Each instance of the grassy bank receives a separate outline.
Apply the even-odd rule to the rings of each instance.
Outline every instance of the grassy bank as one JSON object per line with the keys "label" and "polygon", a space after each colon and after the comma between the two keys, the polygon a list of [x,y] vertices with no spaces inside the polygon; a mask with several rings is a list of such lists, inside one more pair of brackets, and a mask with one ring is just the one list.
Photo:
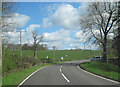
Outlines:
{"label": "grassy bank", "polygon": [[112,79],[118,81],[120,81],[120,77],[119,79],[120,74],[120,70],[117,68],[119,67],[109,63],[104,63],[93,61],[91,62],[85,62],[79,65],[82,67],[82,68],[86,70],[95,74],[100,75],[104,77]]}
{"label": "grassy bank", "polygon": [[38,69],[43,67],[48,66],[48,64],[44,65],[46,64],[42,65],[35,66],[27,69],[22,70],[17,72],[11,73],[10,74],[3,77],[2,79],[2,83],[3,87],[5,85],[16,85],[21,84],[19,83],[25,79],[25,78]]}

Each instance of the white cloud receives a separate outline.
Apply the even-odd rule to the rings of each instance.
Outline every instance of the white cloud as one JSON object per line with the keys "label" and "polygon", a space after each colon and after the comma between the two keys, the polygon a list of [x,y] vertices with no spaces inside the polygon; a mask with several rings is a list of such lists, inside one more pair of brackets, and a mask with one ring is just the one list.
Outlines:
{"label": "white cloud", "polygon": [[84,33],[81,31],[79,31],[75,33],[75,38],[82,39],[84,38]]}
{"label": "white cloud", "polygon": [[[71,30],[62,29],[60,30],[55,32],[49,33],[44,33],[43,43],[48,45],[49,49],[53,49],[53,46],[56,46],[57,49],[63,49],[72,48],[70,49],[77,48],[84,49],[84,45],[83,46],[84,42],[89,38],[85,37],[85,36],[83,32],[82,31],[74,32],[74,37],[72,37],[70,36],[72,32],[71,31]],[[90,47],[91,46],[92,49],[96,49],[99,47],[97,47],[93,44],[89,44],[90,46],[87,45],[86,46],[85,50],[86,49],[90,49]]]}
{"label": "white cloud", "polygon": [[16,13],[12,16],[14,16],[12,20],[18,25],[22,27],[27,23],[30,18],[30,17],[23,14],[20,14]]}
{"label": "white cloud", "polygon": [[60,26],[64,26],[63,27],[68,29],[69,28],[79,27],[79,16],[80,18],[78,9],[73,7],[72,5],[67,4],[65,5],[60,6],[52,16],[52,24]]}
{"label": "white cloud", "polygon": [[69,38],[70,32],[71,31],[62,29],[60,30],[55,32],[49,33],[44,33],[44,39],[42,40],[51,42],[56,41],[70,41],[70,36]]}
{"label": "white cloud", "polygon": [[88,39],[85,33],[81,30],[77,32],[75,32],[74,36],[76,41],[80,42],[84,42],[83,43],[88,40]]}
{"label": "white cloud", "polygon": [[50,27],[47,25],[55,25],[64,27],[65,29],[69,29],[78,28],[80,25],[79,18],[80,20],[79,9],[73,7],[72,5],[68,4],[61,4],[63,5],[59,6],[55,12],[56,13],[51,14],[53,15],[47,18],[44,18],[43,21],[43,26]]}
{"label": "white cloud", "polygon": [[[32,24],[26,29],[26,32],[22,32],[22,36],[21,34],[22,38],[22,44],[26,43],[33,44],[32,30],[33,32],[35,29],[40,27],[40,25],[36,24]],[[13,43],[18,44],[21,42],[19,40],[20,36],[20,32],[18,32],[15,30],[11,32],[10,31],[8,32],[4,32],[3,34],[4,38],[5,36],[10,37],[9,43]],[[25,31],[24,29],[21,31]]]}
{"label": "white cloud", "polygon": [[79,9],[81,15],[85,15],[89,12],[87,11],[88,9],[88,5],[91,3],[87,2],[82,2],[78,9]]}
{"label": "white cloud", "polygon": [[44,35],[43,41],[48,44],[48,48],[49,46],[50,48],[54,46],[56,46],[58,48],[64,48],[64,43],[71,41],[70,35],[70,31],[69,30],[61,29],[61,30],[54,32],[50,33],[46,33],[42,34]]}
{"label": "white cloud", "polygon": [[25,30],[27,31],[23,33],[23,38],[24,36],[23,40],[23,44],[24,43],[34,44],[33,43],[32,31],[36,30],[37,32],[37,29],[41,26],[38,24],[32,24]]}
{"label": "white cloud", "polygon": [[29,26],[26,30],[26,31],[31,32],[35,30],[35,28],[39,28],[41,26],[38,24],[33,24],[29,25]]}
{"label": "white cloud", "polygon": [[80,48],[78,49],[84,49],[84,46],[86,50],[87,49],[95,50],[99,48],[99,46],[94,44],[90,44],[78,43],[73,43],[75,42],[72,43],[68,46],[75,49],[78,48],[76,49]]}
{"label": "white cloud", "polygon": [[4,29],[4,31],[8,31],[16,29],[18,27],[23,27],[30,19],[30,17],[26,15],[17,13],[9,15],[12,17],[6,17],[4,20],[4,24],[8,24],[9,26],[4,27],[3,31]]}
{"label": "white cloud", "polygon": [[[74,31],[74,36],[75,38],[70,37],[71,33],[71,31],[69,30],[62,29],[55,32],[49,33],[44,33],[43,36],[44,34],[43,42],[40,44],[47,44],[49,48],[49,49],[53,49],[53,46],[56,46],[57,49],[61,49],[72,48],[79,48],[83,49],[84,48],[83,44],[83,40],[84,40],[86,39],[84,38],[85,39],[81,38],[83,37],[83,33],[81,31],[75,32]],[[40,27],[40,25],[35,24],[31,24],[26,30],[26,32],[22,32],[22,44],[24,43],[33,44],[33,42],[32,31],[37,30],[35,29]],[[9,32],[5,33],[7,37],[8,36],[12,38],[9,40],[9,43],[14,43],[18,44],[20,43],[19,39],[20,35],[20,32],[12,31],[14,32]],[[91,45],[92,49],[96,49],[94,45]],[[86,45],[86,49],[89,49],[90,47]]]}
{"label": "white cloud", "polygon": [[51,21],[50,23],[48,18],[43,18],[42,28],[43,27],[44,28],[51,27],[52,26]]}

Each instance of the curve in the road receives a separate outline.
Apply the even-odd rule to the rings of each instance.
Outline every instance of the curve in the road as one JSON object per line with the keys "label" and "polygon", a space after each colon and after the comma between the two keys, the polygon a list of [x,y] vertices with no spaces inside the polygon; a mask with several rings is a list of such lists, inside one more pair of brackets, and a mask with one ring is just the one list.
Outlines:
{"label": "curve in the road", "polygon": [[78,68],[79,63],[86,61],[87,60],[82,60],[80,61],[74,62],[76,61],[74,61],[61,64],[60,64],[49,66],[43,69],[38,70],[31,75],[20,84],[21,85],[119,85],[116,82],[100,78],[100,77],[87,73],[80,68]]}

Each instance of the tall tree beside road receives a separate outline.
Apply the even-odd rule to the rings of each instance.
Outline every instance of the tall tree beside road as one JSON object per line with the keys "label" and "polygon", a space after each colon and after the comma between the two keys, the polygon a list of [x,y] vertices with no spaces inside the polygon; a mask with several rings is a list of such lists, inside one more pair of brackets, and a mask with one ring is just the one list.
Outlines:
{"label": "tall tree beside road", "polygon": [[[2,25],[2,9],[0,9],[0,16],[1,14],[0,19],[0,65],[1,67],[2,59],[2,37],[1,39],[2,35],[1,37]],[[0,8],[2,8],[2,3],[0,3]]]}
{"label": "tall tree beside road", "polygon": [[90,35],[89,38],[93,40],[92,38],[94,37],[95,39],[95,41],[99,42],[102,47],[103,62],[107,62],[107,38],[110,33],[113,32],[115,25],[117,21],[116,14],[118,9],[117,8],[117,2],[92,2],[94,3],[90,3],[88,7],[88,11],[86,15],[82,15],[81,21],[80,23],[82,28],[85,33],[88,33],[89,31]]}
{"label": "tall tree beside road", "polygon": [[[117,16],[116,16],[118,20],[117,21],[117,26],[118,24],[117,30],[117,34],[115,38],[113,39],[114,43],[113,46],[117,52],[118,57],[118,61],[120,61],[120,0],[118,3],[118,11]],[[120,66],[120,63],[117,64]]]}
{"label": "tall tree beside road", "polygon": [[3,0],[0,2],[0,64],[1,66],[2,54],[2,31],[11,29],[7,27],[9,27],[9,25],[7,21],[4,21],[8,18],[11,18],[13,16],[7,16],[10,14],[15,10],[13,10],[15,3],[11,2],[3,2]]}
{"label": "tall tree beside road", "polygon": [[32,33],[34,41],[34,57],[37,58],[36,54],[37,50],[37,45],[42,41],[43,35],[42,35],[39,37],[38,38],[37,31],[33,31]]}

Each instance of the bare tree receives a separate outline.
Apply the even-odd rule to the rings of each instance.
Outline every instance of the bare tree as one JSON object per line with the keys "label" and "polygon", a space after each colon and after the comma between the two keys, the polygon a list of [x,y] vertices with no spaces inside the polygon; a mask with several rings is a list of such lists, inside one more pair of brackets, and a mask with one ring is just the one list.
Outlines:
{"label": "bare tree", "polygon": [[88,14],[86,15],[82,15],[81,22],[81,27],[82,27],[84,32],[88,34],[89,33],[90,33],[89,36],[90,34],[89,38],[93,40],[92,38],[94,37],[95,38],[94,40],[98,42],[99,42],[102,47],[103,62],[107,62],[107,38],[110,33],[113,32],[117,19],[115,16],[117,12],[117,3],[105,2],[95,2],[91,3],[88,7]]}
{"label": "bare tree", "polygon": [[34,41],[34,57],[37,58],[36,54],[37,50],[37,46],[42,40],[43,36],[42,33],[40,37],[38,37],[37,32],[38,31],[33,31],[32,33]]}

